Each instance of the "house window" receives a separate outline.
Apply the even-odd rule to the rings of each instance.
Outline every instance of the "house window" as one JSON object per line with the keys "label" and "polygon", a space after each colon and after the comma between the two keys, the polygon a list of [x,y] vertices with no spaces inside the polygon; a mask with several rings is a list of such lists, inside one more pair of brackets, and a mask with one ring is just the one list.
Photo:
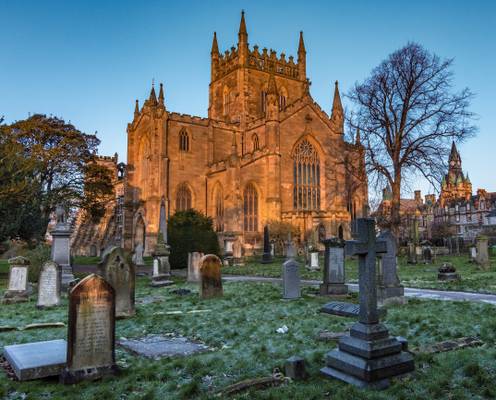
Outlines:
{"label": "house window", "polygon": [[190,148],[189,140],[189,136],[187,132],[188,131],[182,130],[179,135],[179,150],[182,152],[188,152]]}
{"label": "house window", "polygon": [[299,143],[293,155],[293,201],[294,209],[301,210],[320,210],[320,162],[318,154],[314,147],[309,141],[305,139]]}
{"label": "house window", "polygon": [[253,184],[249,183],[245,188],[243,202],[244,200],[244,231],[250,232],[254,232],[258,231],[258,194],[256,189]]}
{"label": "house window", "polygon": [[259,149],[259,139],[257,134],[253,134],[252,139],[252,151],[260,150]]}
{"label": "house window", "polygon": [[180,184],[177,190],[176,197],[176,211],[185,211],[192,208],[192,197],[191,192],[187,185],[183,183],[184,184]]}
{"label": "house window", "polygon": [[224,230],[224,225],[223,221],[224,215],[223,196],[222,189],[219,188],[216,193],[215,200],[215,223],[216,231],[219,232]]}

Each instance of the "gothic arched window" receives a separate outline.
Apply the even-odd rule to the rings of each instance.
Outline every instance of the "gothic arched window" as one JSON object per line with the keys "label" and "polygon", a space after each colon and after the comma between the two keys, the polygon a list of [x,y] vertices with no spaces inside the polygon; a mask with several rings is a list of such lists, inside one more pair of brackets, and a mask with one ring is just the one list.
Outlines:
{"label": "gothic arched window", "polygon": [[286,107],[287,99],[288,95],[286,90],[283,86],[279,91],[279,110],[281,111],[285,109]]}
{"label": "gothic arched window", "polygon": [[182,130],[179,135],[179,150],[183,152],[188,152],[190,148],[189,141],[189,136],[186,130]]}
{"label": "gothic arched window", "polygon": [[191,192],[187,185],[183,183],[179,185],[179,186],[176,193],[176,211],[185,211],[192,208],[192,197]]}
{"label": "gothic arched window", "polygon": [[293,154],[293,173],[294,177],[293,188],[293,201],[294,209],[301,210],[320,210],[320,162],[318,153],[312,144],[307,139],[303,139],[297,146]]}
{"label": "gothic arched window", "polygon": [[224,214],[223,193],[222,188],[219,187],[216,192],[215,197],[215,227],[217,232],[223,231],[224,229]]}
{"label": "gothic arched window", "polygon": [[250,183],[245,187],[243,199],[244,201],[244,231],[250,232],[254,232],[258,231],[258,194],[256,189],[253,184]]}
{"label": "gothic arched window", "polygon": [[257,134],[255,132],[252,137],[252,151],[254,151],[259,150],[260,146],[259,145],[259,139]]}

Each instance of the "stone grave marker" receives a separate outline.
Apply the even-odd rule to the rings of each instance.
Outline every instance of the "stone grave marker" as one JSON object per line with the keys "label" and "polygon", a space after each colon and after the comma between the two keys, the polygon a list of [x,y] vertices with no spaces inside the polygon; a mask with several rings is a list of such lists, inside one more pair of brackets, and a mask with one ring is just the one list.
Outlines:
{"label": "stone grave marker", "polygon": [[264,250],[261,263],[262,262],[264,264],[271,263],[273,262],[273,258],[271,252],[271,245],[270,240],[269,229],[267,225],[265,225],[264,228],[264,239],[263,243],[264,247]]}
{"label": "stone grave marker", "polygon": [[475,262],[477,257],[477,252],[476,247],[472,247],[474,246],[470,247],[470,260],[471,262]]}
{"label": "stone grave marker", "polygon": [[40,271],[38,282],[38,293],[37,308],[46,308],[60,305],[61,295],[61,269],[59,265],[52,261],[48,261],[43,264]]}
{"label": "stone grave marker", "polygon": [[379,322],[379,314],[377,304],[377,291],[376,254],[385,253],[387,249],[384,241],[376,241],[375,228],[375,220],[366,218],[358,218],[356,222],[356,233],[358,240],[346,241],[346,254],[359,256],[359,321],[351,327],[350,334],[339,339],[338,348],[326,354],[326,366],[320,370],[324,375],[341,380],[359,387],[381,389],[389,386],[391,377],[404,374],[414,370],[414,361],[412,355],[403,351],[403,344],[395,338],[389,336],[387,328]]}
{"label": "stone grave marker", "polygon": [[203,253],[199,252],[188,253],[188,265],[187,278],[187,282],[192,283],[196,283],[200,282],[200,273],[201,261],[204,255]]}
{"label": "stone grave marker", "polygon": [[200,275],[201,279],[200,288],[200,297],[204,299],[215,297],[223,297],[223,291],[221,275],[221,261],[217,255],[209,254],[204,256],[201,260]]}
{"label": "stone grave marker", "polygon": [[64,339],[58,340],[46,341],[4,346],[4,356],[12,368],[17,378],[21,381],[30,380],[59,375],[65,366],[66,362],[67,343]]}
{"label": "stone grave marker", "polygon": [[69,295],[68,335],[67,352],[67,363],[60,377],[62,383],[71,384],[81,381],[97,379],[104,375],[117,373],[117,368],[115,361],[115,292],[112,286],[101,277],[92,273],[80,281],[77,285],[73,287]]}
{"label": "stone grave marker", "polygon": [[107,254],[99,265],[100,275],[114,288],[115,294],[115,314],[116,318],[123,318],[135,315],[135,267],[133,263],[129,261],[129,258],[122,248],[117,247],[113,247]]}
{"label": "stone grave marker", "polygon": [[74,278],[70,257],[70,239],[72,232],[67,217],[66,211],[64,207],[59,204],[56,208],[56,214],[57,222],[54,230],[50,233],[52,237],[51,254],[51,260],[58,264],[61,268],[62,272],[62,288],[67,289]]}
{"label": "stone grave marker", "polygon": [[290,259],[295,258],[296,254],[296,252],[294,244],[292,238],[291,233],[288,233],[288,237],[285,243],[285,251],[286,259]]}
{"label": "stone grave marker", "polygon": [[9,268],[8,286],[1,303],[8,304],[29,301],[28,275],[30,262],[27,258],[19,256],[8,259]]}
{"label": "stone grave marker", "polygon": [[383,241],[386,245],[386,253],[379,254],[378,271],[378,283],[377,292],[379,303],[391,302],[397,300],[404,303],[404,288],[401,284],[397,272],[397,243],[396,238],[390,230],[384,230],[378,237],[378,241]]}
{"label": "stone grave marker", "polygon": [[144,244],[138,243],[135,248],[135,251],[132,257],[132,261],[135,265],[136,266],[144,266],[145,264],[143,257],[144,250],[143,245]]}
{"label": "stone grave marker", "polygon": [[337,239],[324,239],[322,242],[325,247],[323,275],[323,282],[320,286],[320,295],[343,295],[348,293],[348,287],[345,283],[345,271],[344,250],[344,246],[343,242]]}
{"label": "stone grave marker", "polygon": [[484,236],[478,236],[476,239],[476,247],[477,251],[476,260],[477,264],[485,268],[490,266],[489,265],[488,242],[488,237]]}
{"label": "stone grave marker", "polygon": [[432,262],[432,248],[429,246],[425,246],[422,248],[423,260],[424,264],[431,264]]}
{"label": "stone grave marker", "polygon": [[310,253],[310,270],[311,270],[315,271],[320,269],[319,262],[319,253],[314,251]]}
{"label": "stone grave marker", "polygon": [[162,200],[160,209],[159,224],[159,229],[156,246],[152,256],[154,257],[153,262],[152,278],[150,284],[153,287],[161,287],[173,284],[171,277],[169,258],[170,252],[170,247],[167,243],[167,224],[165,206],[165,201]]}
{"label": "stone grave marker", "polygon": [[409,242],[407,246],[407,251],[408,261],[406,261],[410,264],[417,264],[417,258],[416,247],[414,243],[413,242]]}
{"label": "stone grave marker", "polygon": [[289,259],[283,263],[282,270],[283,294],[283,299],[296,299],[301,297],[299,264],[293,259]]}
{"label": "stone grave marker", "polygon": [[336,302],[331,302],[323,306],[320,311],[328,314],[347,317],[355,317],[355,318],[359,316],[360,306],[359,304],[356,304],[344,302],[340,302],[334,301]]}

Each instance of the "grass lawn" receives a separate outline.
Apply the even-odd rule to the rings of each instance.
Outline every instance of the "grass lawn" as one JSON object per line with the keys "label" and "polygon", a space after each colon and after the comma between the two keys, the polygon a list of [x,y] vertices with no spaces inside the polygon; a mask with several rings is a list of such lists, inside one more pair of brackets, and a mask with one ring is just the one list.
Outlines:
{"label": "grass lawn", "polygon": [[[447,290],[469,291],[485,293],[496,293],[496,257],[491,257],[491,267],[487,270],[481,270],[474,264],[468,262],[467,256],[444,256],[437,258],[435,263],[430,265],[419,264],[415,265],[407,264],[406,258],[399,258],[398,269],[398,273],[403,285],[410,287],[425,288]],[[261,264],[255,259],[248,260],[244,266],[227,267],[223,268],[223,274],[259,276],[272,277],[280,277],[283,260],[283,258],[276,258],[275,262],[271,264]],[[438,282],[437,277],[437,271],[443,262],[452,262],[462,277],[461,281],[457,282]],[[346,260],[346,275],[347,281],[354,283],[358,282],[358,264],[357,260]],[[322,271],[311,272],[302,267],[300,269],[302,279],[311,279],[322,280]],[[304,266],[303,259],[298,259],[301,266]],[[321,256],[320,262],[321,268],[324,262]]]}
{"label": "grass lawn", "polygon": [[[343,331],[353,323],[352,319],[319,314],[317,309],[330,299],[316,296],[313,288],[303,288],[303,298],[295,301],[282,301],[280,285],[265,283],[224,283],[225,294],[223,298],[210,300],[199,300],[195,286],[178,282],[176,287],[189,287],[195,293],[182,297],[170,293],[170,288],[148,288],[146,278],[137,278],[137,314],[134,318],[116,321],[116,337],[136,338],[149,334],[174,333],[202,341],[212,348],[211,352],[183,358],[152,360],[132,355],[117,346],[117,361],[122,371],[118,377],[106,378],[96,383],[85,382],[74,386],[62,386],[54,379],[21,383],[9,380],[0,371],[0,398],[12,400],[18,399],[211,399],[218,390],[241,380],[270,375],[275,367],[282,368],[286,358],[295,355],[304,356],[310,376],[306,382],[294,382],[285,386],[246,392],[233,397],[237,399],[429,399],[491,399],[496,397],[496,348],[496,314],[492,305],[478,303],[411,300],[407,305],[390,307],[385,321],[392,335],[401,335],[407,337],[412,347],[463,336],[477,335],[486,343],[483,347],[466,349],[435,355],[420,355],[416,357],[416,372],[408,379],[396,382],[384,392],[361,391],[343,383],[320,376],[319,369],[324,366],[324,356],[336,343],[317,341],[316,337],[321,330]],[[29,323],[67,321],[67,301],[58,309],[38,311],[33,298],[30,303],[0,306],[0,325],[22,326]],[[64,327],[0,333],[0,347],[10,344],[67,337]],[[204,313],[175,315],[164,315],[163,311],[212,310]],[[156,296],[156,302],[141,304],[139,299]],[[277,334],[276,329],[284,325],[289,328],[288,334]]]}

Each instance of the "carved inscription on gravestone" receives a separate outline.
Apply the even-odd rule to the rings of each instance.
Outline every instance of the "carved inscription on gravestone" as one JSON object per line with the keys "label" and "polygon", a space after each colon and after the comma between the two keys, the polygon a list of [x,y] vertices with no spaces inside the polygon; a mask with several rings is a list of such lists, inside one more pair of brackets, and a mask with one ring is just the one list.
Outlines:
{"label": "carved inscription on gravestone", "polygon": [[61,273],[60,267],[55,263],[51,261],[47,261],[42,267],[39,278],[39,283],[37,307],[50,307],[59,305],[60,301],[60,295]]}
{"label": "carved inscription on gravestone", "polygon": [[27,285],[28,269],[24,266],[12,266],[10,273],[10,276],[8,290],[17,291],[23,291],[27,289]]}
{"label": "carved inscription on gravestone", "polygon": [[330,267],[328,271],[329,275],[329,282],[336,283],[345,283],[344,268],[344,247],[331,247],[329,253],[329,257]]}

